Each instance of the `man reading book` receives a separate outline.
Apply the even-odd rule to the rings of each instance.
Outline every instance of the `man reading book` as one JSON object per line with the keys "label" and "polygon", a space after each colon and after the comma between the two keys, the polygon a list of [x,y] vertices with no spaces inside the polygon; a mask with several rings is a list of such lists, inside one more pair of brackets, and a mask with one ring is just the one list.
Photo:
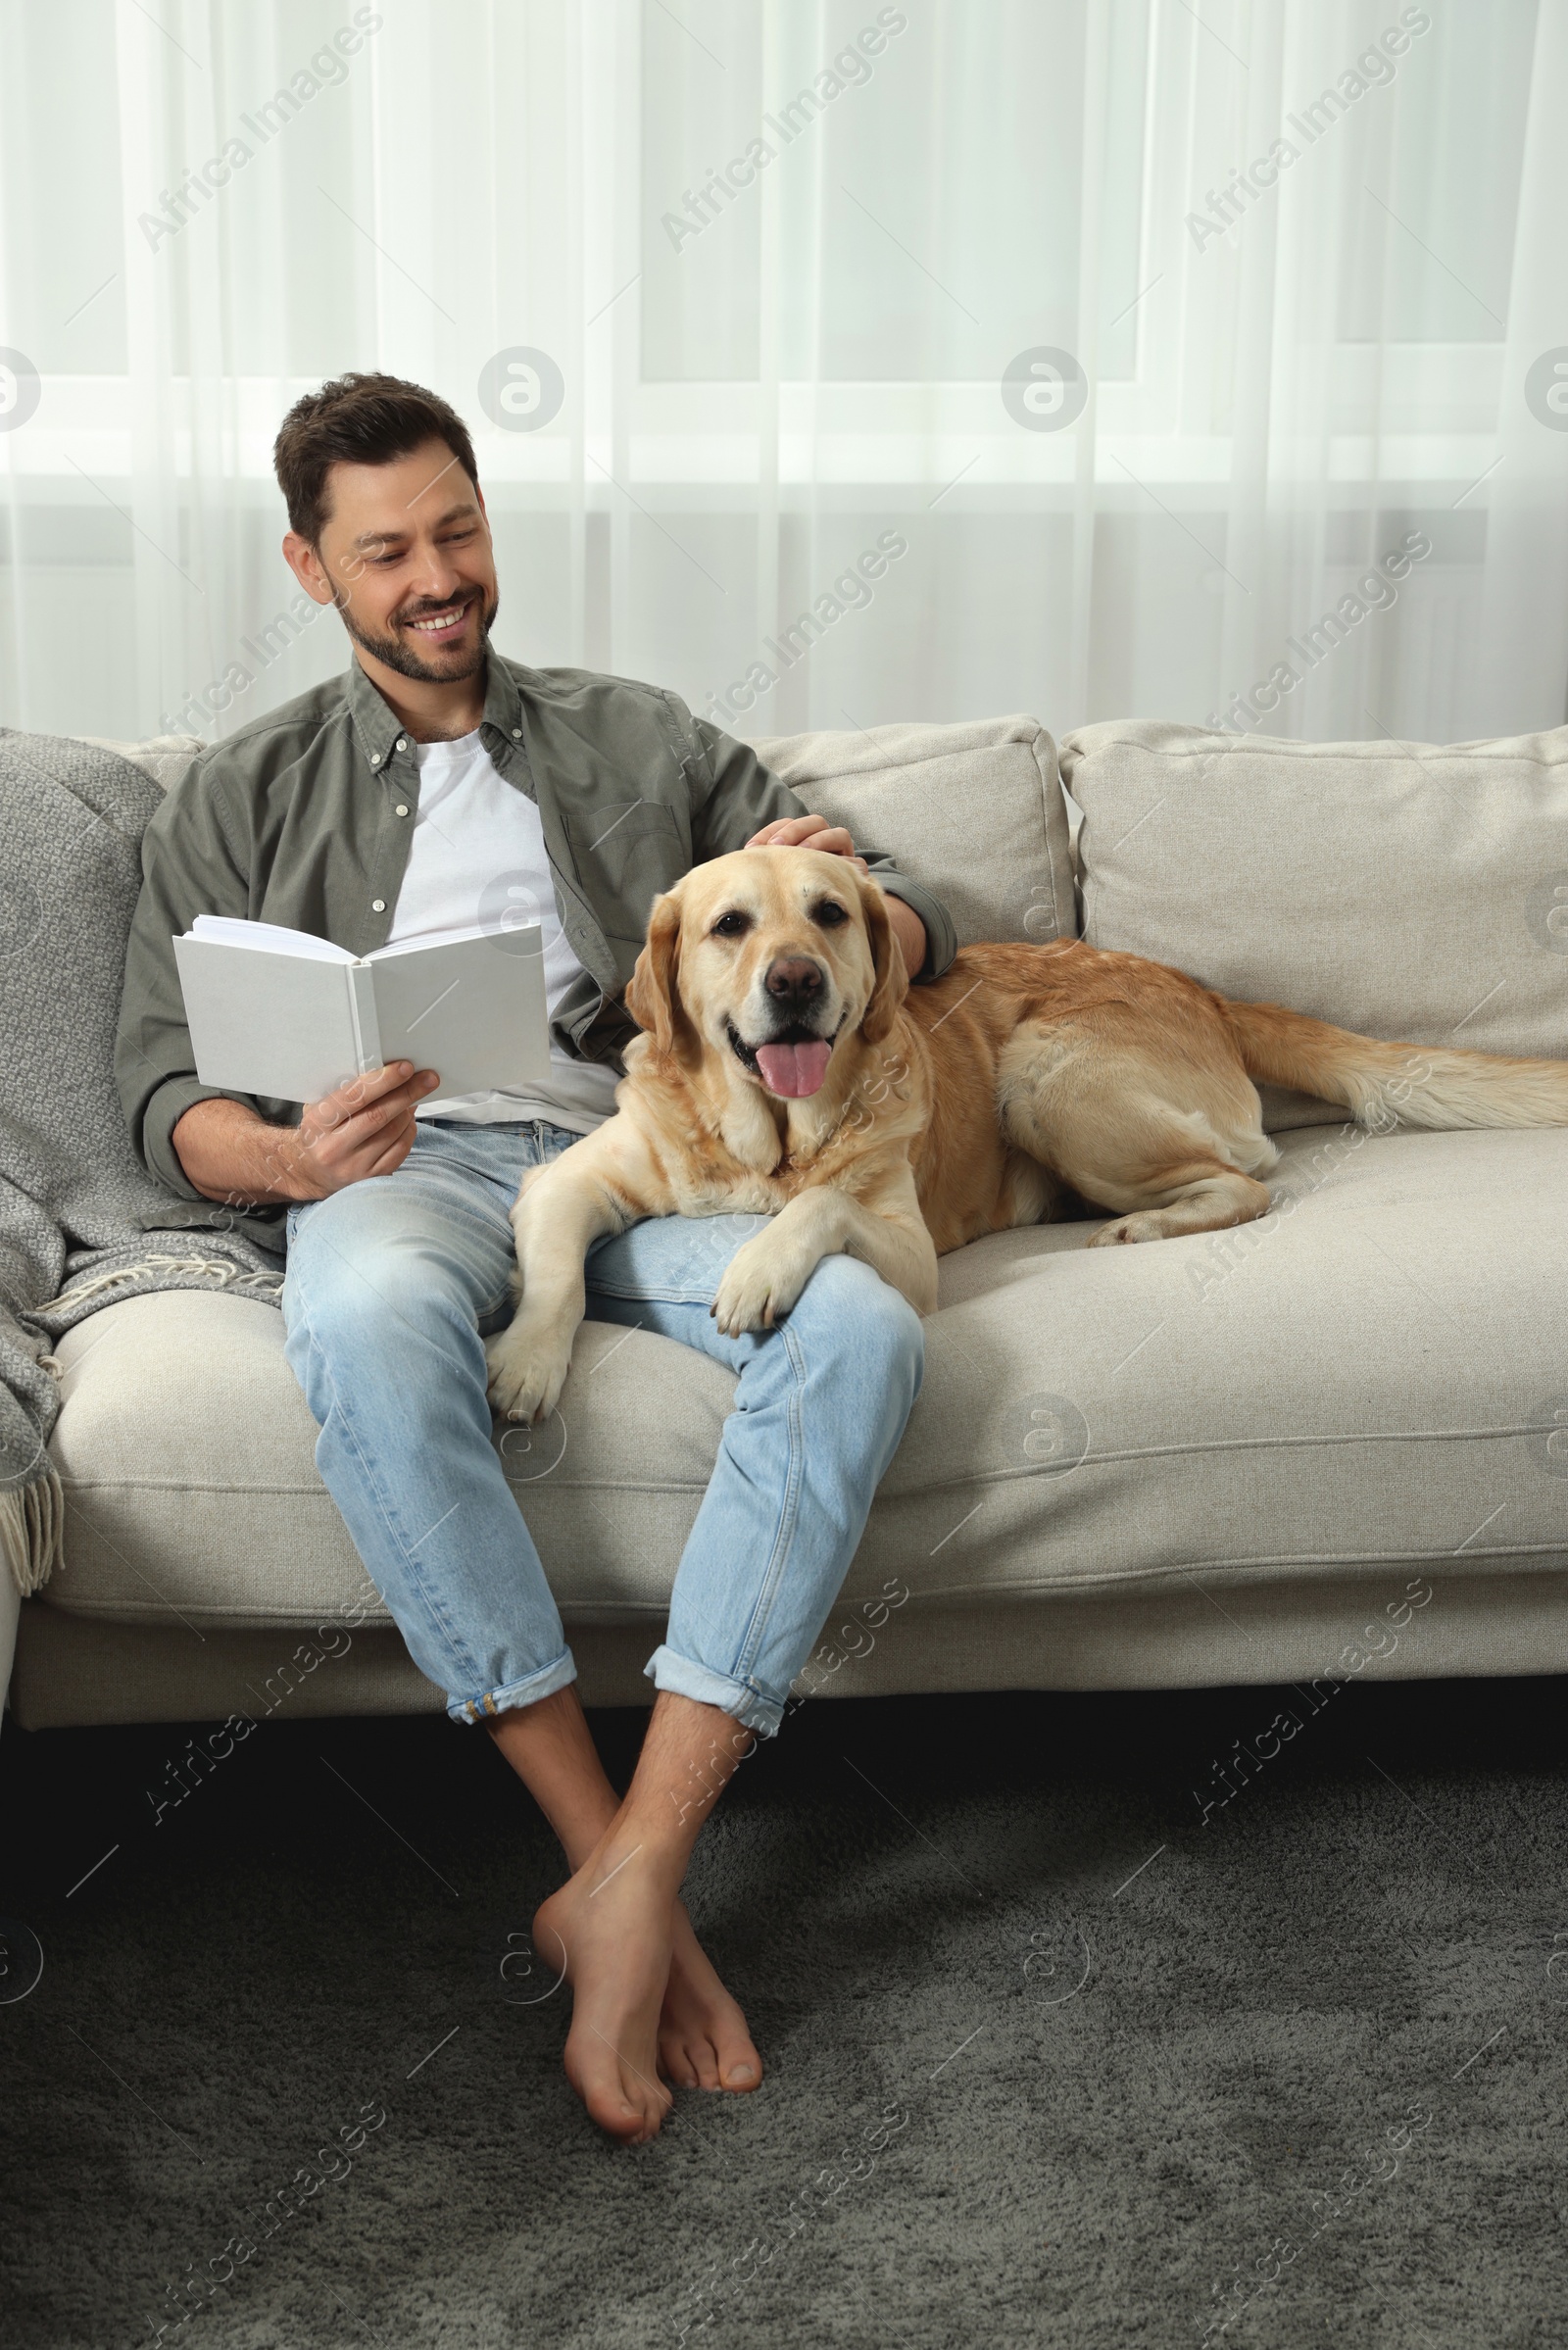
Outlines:
{"label": "man reading book", "polygon": [[[588,1314],[670,1336],[723,1362],[738,1384],[713,1473],[680,1564],[664,1639],[646,1668],[659,1692],[631,1788],[617,1799],[588,1732],[559,1613],[494,1441],[482,1339],[511,1318],[512,1208],[522,1174],[612,1114],[621,1047],[635,1030],[621,1003],[655,895],[696,862],[743,847],[802,843],[852,857],[851,836],[808,812],[749,750],[659,688],[571,668],[534,669],[495,653],[496,566],[469,433],[446,402],[399,378],[352,373],[300,400],[284,420],[273,455],[291,524],[282,551],[308,595],[336,608],[353,645],[348,674],[253,722],[199,758],[148,826],[121,1019],[118,1072],[127,1121],[146,1165],[179,1196],[228,1201],[239,1225],[287,1248],[285,1349],[319,1428],[316,1462],[411,1651],[459,1721],[483,1724],[552,1821],[571,1872],[535,1920],[537,1954],[573,1987],[565,2070],[598,2124],[628,2142],[657,2132],[675,2085],[751,2090],[763,2070],[742,2015],[700,1947],[677,1896],[702,1820],[756,1738],[771,1736],[844,1577],[921,1382],[921,1326],[906,1300],[858,1259],[829,1256],[779,1328],[729,1341],[708,1313],[724,1265],[756,1219],[652,1219],[600,1246],[588,1263]],[[522,1094],[442,1092],[440,1071],[398,1061],[308,1104],[251,1098],[198,1082],[172,945],[199,913],[265,919],[332,940],[355,955],[463,924],[541,921],[552,1043],[548,1077]],[[867,851],[912,977],[938,977],[956,952],[952,922],[937,900]]]}

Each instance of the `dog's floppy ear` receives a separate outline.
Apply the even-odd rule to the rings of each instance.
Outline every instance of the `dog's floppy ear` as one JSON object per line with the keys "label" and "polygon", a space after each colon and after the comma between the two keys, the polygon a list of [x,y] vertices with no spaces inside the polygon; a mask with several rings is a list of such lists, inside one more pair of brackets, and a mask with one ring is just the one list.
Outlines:
{"label": "dog's floppy ear", "polygon": [[669,892],[657,897],[650,917],[647,937],[624,994],[625,1006],[640,1026],[651,1034],[656,1052],[689,1057],[694,1032],[679,1000],[678,987],[681,909],[677,893]]}
{"label": "dog's floppy ear", "polygon": [[893,932],[884,895],[878,884],[860,876],[859,886],[873,956],[874,985],[861,1024],[861,1035],[872,1045],[886,1040],[908,989],[908,977],[900,945]]}

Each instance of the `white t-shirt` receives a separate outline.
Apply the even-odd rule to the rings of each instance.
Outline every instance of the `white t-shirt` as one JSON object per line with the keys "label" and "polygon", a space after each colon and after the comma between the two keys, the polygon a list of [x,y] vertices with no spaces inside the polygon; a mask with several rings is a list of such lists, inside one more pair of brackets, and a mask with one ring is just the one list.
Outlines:
{"label": "white t-shirt", "polygon": [[[498,773],[477,730],[457,740],[416,745],[420,790],[409,858],[387,944],[491,919],[499,927],[537,919],[541,926],[547,1004],[550,1015],[582,968],[561,926],[537,808]],[[493,1090],[418,1102],[415,1114],[484,1123],[540,1118],[579,1134],[591,1131],[612,1112],[617,1073],[604,1065],[576,1059],[552,1044],[551,1081],[525,1096]]]}

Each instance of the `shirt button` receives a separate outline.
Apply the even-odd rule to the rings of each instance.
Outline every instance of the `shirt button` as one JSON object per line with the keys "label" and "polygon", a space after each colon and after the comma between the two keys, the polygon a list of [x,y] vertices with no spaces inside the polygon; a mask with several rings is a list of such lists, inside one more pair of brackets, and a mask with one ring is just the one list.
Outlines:
{"label": "shirt button", "polygon": [[519,727],[514,727],[512,731],[514,739],[521,739],[523,730]]}
{"label": "shirt button", "polygon": [[371,754],[369,762],[372,767],[376,767],[380,762],[380,755],[376,754]]}
{"label": "shirt button", "polygon": [[406,738],[399,737],[395,745],[396,752],[403,753],[407,748]]}
{"label": "shirt button", "polygon": [[378,898],[372,902],[372,910],[379,912],[385,909],[385,901]]}
{"label": "shirt button", "polygon": [[400,804],[395,807],[395,814],[400,817],[404,817],[408,815],[409,811],[408,805]]}

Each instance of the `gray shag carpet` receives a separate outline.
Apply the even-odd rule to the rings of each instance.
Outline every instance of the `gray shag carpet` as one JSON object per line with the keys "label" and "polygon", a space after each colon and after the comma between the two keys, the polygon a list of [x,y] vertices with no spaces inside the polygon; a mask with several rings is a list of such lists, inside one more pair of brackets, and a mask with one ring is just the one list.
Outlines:
{"label": "gray shag carpet", "polygon": [[[8,1842],[0,1984],[0,2335],[15,2350],[117,2350],[159,2340],[228,2350],[641,2350],[642,2345],[1061,2345],[1063,2350],[1319,2344],[1506,2350],[1567,2339],[1568,1778],[1559,1682],[1347,1686],[1312,1714],[1294,1691],[818,1701],[747,1764],[698,1852],[688,1891],[699,1931],[747,2009],[770,2075],[753,2098],[682,2094],[660,2139],[630,2154],[598,2138],[560,2071],[567,2013],[525,1948],[532,1906],[558,1878],[549,1835],[486,1738],[436,1721],[265,1726],[153,1821],[185,1731],[16,1732],[0,1738],[0,1816]],[[627,1771],[642,1717],[596,1718],[612,1773]],[[1282,1707],[1305,1718],[1287,1744],[1266,1730]]]}

